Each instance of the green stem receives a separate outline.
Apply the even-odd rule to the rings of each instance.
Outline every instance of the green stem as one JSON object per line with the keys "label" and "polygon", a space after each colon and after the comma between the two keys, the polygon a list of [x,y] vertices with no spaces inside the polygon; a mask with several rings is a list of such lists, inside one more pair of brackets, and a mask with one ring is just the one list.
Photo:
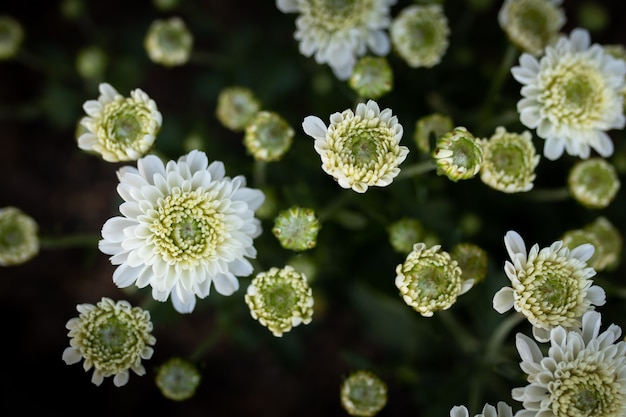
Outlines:
{"label": "green stem", "polygon": [[479,344],[478,340],[471,334],[459,323],[451,312],[447,310],[443,310],[436,313],[437,317],[439,317],[449,331],[457,340],[458,344],[466,354],[470,354],[476,351]]}
{"label": "green stem", "polygon": [[266,171],[267,163],[264,161],[255,159],[254,164],[253,170],[253,174],[254,182],[256,187],[262,188],[266,186]]}
{"label": "green stem", "polygon": [[319,212],[317,216],[320,223],[322,223],[328,219],[342,207],[344,206],[354,198],[355,193],[351,190],[346,190],[341,192],[339,196],[328,204],[321,210]]}
{"label": "green stem", "polygon": [[570,199],[570,193],[569,188],[565,187],[560,188],[548,189],[533,189],[523,194],[527,198],[534,201],[546,202],[563,201]]}
{"label": "green stem", "polygon": [[479,126],[481,126],[480,132],[486,129],[487,125],[492,119],[492,111],[503,84],[513,64],[519,53],[519,49],[510,42],[504,54],[498,70],[493,78],[481,110],[479,114]]}
{"label": "green stem", "polygon": [[412,177],[418,176],[427,172],[435,170],[437,166],[433,159],[429,159],[422,162],[417,163],[404,168],[402,168],[401,172],[398,174],[397,179],[411,178]]}
{"label": "green stem", "polygon": [[487,361],[494,361],[498,356],[498,352],[507,336],[524,318],[523,314],[515,313],[503,320],[490,336],[487,345],[485,357]]}
{"label": "green stem", "polygon": [[222,337],[226,333],[229,328],[229,322],[228,318],[222,318],[224,317],[218,319],[216,327],[206,338],[204,338],[194,352],[190,355],[189,360],[193,362],[198,362],[206,352],[208,352]]}
{"label": "green stem", "polygon": [[53,250],[58,249],[63,249],[77,247],[97,247],[100,237],[99,235],[89,234],[81,234],[77,235],[72,235],[57,237],[46,237],[40,238],[40,245],[42,249],[49,249]]}

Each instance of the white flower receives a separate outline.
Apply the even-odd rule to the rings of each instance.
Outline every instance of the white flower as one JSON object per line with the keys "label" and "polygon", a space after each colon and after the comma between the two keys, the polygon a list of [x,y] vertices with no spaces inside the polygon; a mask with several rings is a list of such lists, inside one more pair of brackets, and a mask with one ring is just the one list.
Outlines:
{"label": "white flower", "polygon": [[483,154],[483,162],[480,168],[480,177],[483,183],[497,190],[507,193],[525,192],[531,190],[536,176],[535,171],[540,159],[536,152],[530,132],[526,130],[520,134],[507,131],[504,127],[498,126],[494,134],[488,139],[481,139]]}
{"label": "white flower", "polygon": [[102,383],[105,377],[114,376],[113,382],[116,387],[126,385],[129,379],[129,369],[140,376],[146,373],[145,368],[141,362],[151,358],[154,351],[152,346],[156,343],[156,338],[152,335],[153,325],[151,321],[150,312],[139,307],[132,307],[128,301],[123,300],[115,302],[111,298],[103,297],[96,305],[88,304],[80,304],[75,307],[80,315],[69,320],[66,325],[70,339],[70,346],[65,349],[62,356],[63,361],[68,365],[74,364],[84,359],[83,367],[85,371],[93,370],[91,382],[98,386]]}
{"label": "white flower", "polygon": [[264,196],[261,191],[246,187],[244,176],[226,177],[223,163],[218,161],[209,164],[206,154],[199,151],[192,151],[177,161],[169,161],[166,166],[157,156],[149,155],[139,160],[136,167],[123,167],[118,172],[119,184],[117,189],[124,202],[119,206],[122,216],[109,219],[103,226],[99,249],[110,256],[111,263],[118,266],[113,275],[114,283],[123,288],[135,283],[139,289],[151,285],[154,299],[165,302],[170,295],[175,309],[183,314],[193,311],[196,303],[195,297],[204,298],[208,295],[212,282],[219,294],[230,295],[240,287],[236,276],[246,276],[252,273],[253,267],[247,259],[256,257],[253,239],[261,234],[260,221],[254,217],[254,212],[263,202]]}
{"label": "white flower", "polygon": [[[474,417],[513,417],[512,408],[506,403],[501,401],[497,403],[497,408],[489,404],[485,404],[481,414],[478,414]],[[450,417],[469,417],[469,410],[464,406],[454,406],[450,412]]]}
{"label": "white flower", "polygon": [[555,160],[562,156],[563,152],[586,159],[590,154],[591,147],[604,157],[613,155],[613,144],[606,131],[615,128],[623,128],[626,120],[623,113],[623,98],[620,92],[624,86],[624,78],[626,74],[626,63],[622,60],[613,57],[597,44],[590,45],[590,35],[585,29],[574,29],[569,37],[562,36],[555,45],[546,47],[545,53],[539,60],[530,54],[526,53],[522,54],[519,61],[520,65],[512,68],[511,72],[516,80],[523,84],[521,91],[522,98],[517,105],[521,121],[525,126],[536,130],[537,135],[546,140],[543,153],[549,160]]}
{"label": "white flower", "polygon": [[527,336],[517,333],[516,346],[521,358],[520,367],[527,374],[528,386],[512,389],[512,398],[523,403],[524,410],[517,411],[516,417],[623,417],[626,413],[626,342],[620,340],[621,328],[612,323],[605,332],[600,333],[601,315],[596,311],[584,313],[580,329],[568,330],[559,326],[550,331],[550,347],[545,357],[537,343]]}
{"label": "white flower", "polygon": [[315,139],[314,145],[315,149],[321,157],[323,170],[337,181],[342,188],[352,188],[355,192],[363,193],[371,186],[388,186],[400,172],[399,166],[406,158],[410,149],[399,145],[404,130],[390,109],[380,110],[378,104],[370,99],[367,104],[359,103],[355,112],[349,109],[341,113],[332,113],[328,129],[321,119],[315,116],[307,116],[302,124],[304,132]]}
{"label": "white flower", "polygon": [[87,130],[77,138],[79,148],[91,152],[99,153],[105,161],[115,162],[136,160],[148,153],[153,146],[162,123],[162,115],[158,110],[155,102],[141,89],[136,89],[131,92],[131,97],[125,99],[109,83],[101,83],[99,87],[100,95],[98,100],[87,100],[82,107],[88,116],[81,118],[80,125]]}
{"label": "white flower", "polygon": [[595,276],[596,271],[585,263],[592,256],[594,249],[591,244],[582,244],[571,250],[560,240],[540,250],[536,243],[527,254],[524,241],[516,231],[510,231],[505,234],[504,242],[511,261],[506,261],[504,270],[511,283],[511,287],[504,287],[495,294],[492,305],[497,312],[503,313],[513,308],[526,317],[533,326],[533,334],[538,341],[547,341],[551,329],[557,326],[562,326],[567,329],[580,327],[580,319],[587,310],[593,310],[593,305],[600,306],[605,303],[605,291],[600,287],[592,284],[591,277]]}
{"label": "white flower", "polygon": [[328,64],[338,79],[345,80],[349,78],[358,57],[365,55],[368,49],[376,55],[383,56],[390,52],[390,42],[386,30],[390,26],[389,8],[398,0],[355,0],[351,1],[319,0],[276,0],[277,8],[284,13],[299,13],[296,23],[295,39],[299,42],[300,53],[308,57],[314,56],[317,64]]}

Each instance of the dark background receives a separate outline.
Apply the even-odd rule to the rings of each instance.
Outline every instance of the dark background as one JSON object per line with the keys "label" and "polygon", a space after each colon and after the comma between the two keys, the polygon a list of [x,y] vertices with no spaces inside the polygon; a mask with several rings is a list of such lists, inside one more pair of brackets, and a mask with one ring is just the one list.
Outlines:
{"label": "dark background", "polygon": [[[520,406],[510,398],[510,388],[525,385],[510,334],[498,367],[484,367],[484,348],[468,352],[447,320],[451,318],[482,344],[504,317],[491,309],[492,294],[507,283],[501,269],[506,258],[502,238],[508,229],[517,229],[529,244],[548,245],[568,229],[580,228],[602,214],[623,231],[626,227],[623,190],[606,210],[587,210],[574,201],[536,202],[519,195],[504,195],[483,185],[478,179],[455,184],[433,173],[355,197],[343,213],[324,224],[316,248],[306,253],[319,269],[313,284],[317,303],[314,321],[277,339],[251,318],[242,298],[249,278],[241,279],[241,289],[228,299],[214,292],[189,315],[179,316],[168,303],[150,303],[157,341],[153,358],[145,362],[147,376],[131,375],[128,385],[117,389],[108,377],[100,387],[94,386],[80,364],[66,366],[60,356],[69,342],[65,322],[76,315],[76,304],[97,302],[104,296],[141,304],[150,294],[117,289],[111,280],[113,266],[97,248],[100,228],[107,219],[117,214],[116,171],[122,164],[110,164],[77,149],[74,132],[85,100],[98,98],[98,81],[109,81],[123,96],[140,87],[155,100],[165,120],[156,144],[160,153],[174,159],[187,152],[184,137],[198,132],[209,158],[225,161],[227,174],[252,176],[253,165],[242,144],[242,134],[226,130],[215,118],[216,97],[222,88],[237,84],[251,88],[266,108],[280,112],[297,130],[293,149],[285,159],[268,167],[268,182],[277,193],[280,209],[295,203],[319,209],[343,192],[321,169],[311,141],[300,129],[303,117],[313,114],[327,121],[330,113],[352,107],[356,97],[346,84],[335,80],[328,68],[300,55],[293,36],[295,15],[280,13],[272,0],[182,1],[178,10],[159,11],[149,1],[84,2],[84,13],[74,19],[64,16],[61,2],[3,2],[0,11],[16,18],[25,27],[25,39],[18,59],[0,62],[0,206],[16,206],[36,219],[44,245],[39,255],[27,264],[0,269],[0,315],[3,319],[4,364],[0,381],[0,413],[44,411],[76,415],[133,415],[151,412],[158,415],[201,416],[344,416],[339,400],[339,384],[350,371],[360,368],[374,370],[389,385],[389,403],[379,415],[446,416],[453,405],[506,401],[516,409]],[[478,135],[488,136],[493,126],[477,126],[475,116],[509,42],[495,20],[501,2],[449,0],[444,6],[451,25],[450,47],[440,66],[430,69],[410,69],[393,53],[389,58],[395,73],[395,90],[379,100],[381,107],[391,107],[405,128],[404,143],[412,149],[406,165],[422,159],[411,140],[416,119],[439,109]],[[386,239],[385,224],[402,216],[415,216],[440,237],[444,250],[461,240],[470,240],[489,251],[489,277],[465,295],[446,314],[424,319],[399,300],[393,282],[395,267],[404,257],[392,251]],[[197,58],[183,67],[165,68],[148,61],[142,38],[153,19],[181,15],[193,33]],[[156,367],[172,356],[196,358],[203,380],[194,398],[180,403],[165,399],[153,383]],[[585,6],[592,3],[605,11],[606,25],[591,31],[593,41],[602,44],[625,43],[624,6],[619,2],[566,1],[567,33],[592,15]],[[624,300],[613,289],[624,285],[624,266],[597,276],[608,293],[607,305],[601,308],[604,324],[626,325]],[[88,45],[100,45],[109,57],[104,80],[84,80],[74,71],[76,53]],[[271,234],[272,220],[264,219],[264,233],[257,241],[259,264],[266,268],[283,264],[294,254],[282,249]],[[536,188],[562,187],[574,159],[566,156],[552,163],[541,159]],[[520,86],[508,75],[494,111],[503,117],[515,110]],[[69,236],[85,236],[87,244],[62,246],[47,243]],[[616,147],[616,158],[623,158],[625,134],[611,131]],[[467,218],[478,218],[479,232],[473,233],[462,224]],[[393,17],[410,1],[401,1],[392,8]],[[508,126],[522,129],[515,119]],[[517,329],[528,333],[527,322]]]}

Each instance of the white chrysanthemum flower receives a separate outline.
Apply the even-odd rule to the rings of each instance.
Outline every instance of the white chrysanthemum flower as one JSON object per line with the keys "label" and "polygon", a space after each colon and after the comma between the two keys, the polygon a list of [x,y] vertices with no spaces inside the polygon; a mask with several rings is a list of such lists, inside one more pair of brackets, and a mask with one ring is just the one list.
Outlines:
{"label": "white chrysanthemum flower", "polygon": [[99,87],[100,95],[98,100],[87,100],[82,107],[88,116],[81,118],[80,125],[87,130],[78,137],[78,147],[86,151],[100,154],[105,161],[112,162],[129,161],[136,160],[148,153],[152,148],[162,124],[162,115],[158,110],[156,104],[145,92],[140,89],[133,90],[130,97],[126,98],[122,96],[109,83],[101,83]]}
{"label": "white chrysanthemum flower", "polygon": [[537,243],[527,253],[524,241],[516,231],[510,231],[505,234],[504,242],[511,261],[506,261],[504,270],[511,283],[511,287],[504,287],[495,294],[492,305],[497,312],[503,313],[513,308],[527,318],[533,327],[533,334],[536,339],[543,342],[548,340],[550,330],[558,326],[568,329],[580,327],[582,314],[606,303],[604,289],[592,283],[591,277],[595,276],[596,271],[585,263],[592,256],[594,249],[591,244],[583,244],[571,250],[565,246],[561,240],[554,242],[551,246],[540,249]]}
{"label": "white chrysanthemum flower", "polygon": [[153,346],[156,342],[156,338],[152,335],[153,325],[151,321],[150,312],[139,307],[132,307],[128,301],[123,300],[115,302],[109,298],[103,297],[96,305],[88,304],[79,304],[76,308],[80,315],[69,320],[66,325],[70,339],[70,346],[64,350],[62,358],[67,365],[75,364],[84,358],[83,368],[87,371],[93,368],[93,372],[91,382],[98,386],[102,383],[105,377],[114,376],[113,382],[116,387],[126,385],[129,379],[129,369],[139,375],[143,375],[147,372],[141,361],[149,359],[153,356]]}
{"label": "white chrysanthemum flower", "polygon": [[175,309],[183,314],[192,312],[196,303],[196,297],[205,298],[209,293],[212,283],[219,294],[230,295],[239,288],[238,276],[248,276],[254,269],[247,259],[257,256],[252,240],[261,234],[260,221],[254,217],[254,211],[263,203],[264,195],[260,190],[247,188],[244,176],[226,177],[224,163],[216,161],[209,164],[206,154],[199,151],[192,151],[177,161],[169,161],[166,166],[157,156],[149,155],[139,160],[136,167],[123,167],[118,172],[119,183],[117,190],[124,201],[120,206],[121,216],[111,218],[104,223],[99,249],[110,256],[111,263],[118,266],[113,275],[113,280],[118,287],[127,287],[134,283],[139,289],[151,285],[153,298],[158,301],[166,301],[170,295]]}
{"label": "white chrysanthemum flower", "polygon": [[507,193],[525,192],[531,190],[536,177],[535,170],[541,157],[537,155],[530,131],[525,131],[520,134],[507,131],[504,127],[499,126],[490,138],[482,140],[483,160],[480,170],[480,177],[482,182],[494,189]]}
{"label": "white chrysanthemum flower", "polygon": [[520,65],[512,68],[511,72],[516,80],[523,84],[521,91],[523,97],[517,104],[521,122],[529,128],[535,129],[538,136],[546,140],[543,152],[547,159],[555,160],[562,156],[563,152],[586,159],[590,154],[591,147],[604,157],[612,156],[614,149],[613,144],[606,131],[615,128],[623,128],[626,120],[624,116],[622,91],[626,72],[626,61],[616,58],[605,52],[601,46],[596,44],[590,45],[590,35],[585,29],[574,29],[569,37],[561,37],[555,45],[546,47],[545,53],[539,60],[530,54],[526,53],[522,54],[519,61]]}
{"label": "white chrysanthemum flower", "polygon": [[395,283],[405,303],[425,317],[432,317],[434,312],[448,309],[455,303],[458,297],[471,289],[475,283],[474,279],[464,279],[457,261],[451,257],[449,253],[442,250],[440,245],[434,245],[428,248],[423,241],[415,244],[403,263],[397,265]]}
{"label": "white chrysanthemum flower", "polygon": [[328,64],[338,79],[347,80],[350,76],[357,59],[366,54],[368,50],[381,57],[389,53],[390,42],[386,31],[390,24],[389,8],[398,0],[355,0],[351,1],[319,0],[276,0],[277,8],[284,13],[299,13],[296,23],[295,39],[299,42],[300,53],[308,57],[314,56],[315,60],[318,64]]}
{"label": "white chrysanthemum flower", "polygon": [[259,273],[251,282],[247,289],[244,299],[250,310],[251,316],[261,324],[269,329],[275,337],[279,337],[302,324],[308,324],[312,321],[314,301],[311,288],[308,283],[307,277],[301,273],[296,271],[292,266],[287,265],[282,268],[272,267],[267,271]]}
{"label": "white chrysanthemum flower", "polygon": [[414,68],[421,67],[429,68],[439,64],[449,45],[450,31],[447,18],[441,5],[437,4],[429,5],[412,5],[404,8],[392,22],[390,28],[390,34],[393,47],[398,54],[409,66]]}
{"label": "white chrysanthemum flower", "polygon": [[566,21],[565,13],[561,7],[562,0],[504,0],[498,14],[498,22],[507,35],[510,41],[523,51],[537,56],[541,54],[545,47],[555,42],[559,33]]}
{"label": "white chrysanthemum flower", "polygon": [[583,315],[581,328],[569,330],[559,326],[550,331],[550,347],[545,357],[535,341],[519,332],[516,338],[516,346],[521,358],[520,367],[527,374],[528,386],[512,389],[512,399],[522,402],[524,409],[517,412],[515,417],[559,417],[563,416],[580,417],[623,417],[626,413],[626,342],[620,339],[622,329],[613,323],[605,331],[600,333],[601,314],[592,310]]}
{"label": "white chrysanthemum flower", "polygon": [[334,178],[342,188],[350,188],[359,193],[365,193],[369,186],[388,186],[400,172],[399,166],[406,158],[410,149],[399,145],[404,129],[390,109],[380,110],[378,104],[370,99],[367,104],[359,103],[355,112],[349,109],[341,113],[337,112],[330,115],[330,124],[327,128],[321,119],[315,116],[307,116],[302,124],[304,132],[315,139],[314,145],[315,149],[321,157],[323,170]]}
{"label": "white chrysanthemum flower", "polygon": [[[513,417],[513,414],[511,406],[504,402],[498,402],[497,408],[489,404],[485,404],[483,408],[482,413],[475,415],[475,417]],[[450,417],[469,417],[469,410],[464,406],[454,406],[450,412]]]}

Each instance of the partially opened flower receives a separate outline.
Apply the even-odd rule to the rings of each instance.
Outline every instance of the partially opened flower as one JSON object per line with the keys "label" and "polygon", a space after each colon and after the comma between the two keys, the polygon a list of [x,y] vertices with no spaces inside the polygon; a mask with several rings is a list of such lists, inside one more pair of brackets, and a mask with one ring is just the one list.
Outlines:
{"label": "partially opened flower", "polygon": [[477,138],[464,127],[456,127],[451,131],[440,137],[437,141],[433,154],[437,167],[437,174],[446,176],[453,181],[472,179],[479,171],[483,162],[483,152],[480,139]]}
{"label": "partially opened flower", "polygon": [[330,124],[327,128],[321,119],[315,116],[307,116],[302,125],[305,133],[315,139],[314,145],[315,149],[321,157],[323,170],[334,178],[342,188],[350,188],[359,193],[365,193],[370,186],[388,186],[400,172],[399,165],[405,160],[409,152],[408,148],[399,144],[404,130],[390,109],[380,110],[378,104],[371,99],[367,103],[358,103],[355,112],[348,109],[341,113],[333,113],[330,117]]}
{"label": "partially opened flower", "polygon": [[[511,406],[504,402],[501,401],[497,403],[497,408],[489,404],[485,404],[480,414],[476,414],[475,417],[513,417],[513,412]],[[450,411],[450,417],[470,417],[469,410],[465,406],[461,405],[462,406],[454,406]]]}
{"label": "partially opened flower", "polygon": [[226,128],[236,132],[244,130],[247,126],[261,109],[261,103],[252,91],[248,88],[241,86],[231,86],[221,90],[217,98],[216,117]]}
{"label": "partially opened flower", "polygon": [[442,250],[440,244],[429,247],[420,242],[415,244],[403,263],[399,264],[396,268],[395,284],[406,304],[410,306],[423,316],[428,317],[432,316],[434,312],[450,308],[456,301],[458,296],[467,292],[475,284],[473,279],[463,280],[461,270],[456,260],[452,259],[449,253]]}
{"label": "partially opened flower", "polygon": [[359,416],[370,417],[374,416],[386,406],[387,402],[387,384],[372,372],[364,370],[359,370],[353,372],[344,379],[341,385],[340,392],[341,405],[348,414],[352,416]]}
{"label": "partially opened flower", "polygon": [[511,287],[504,287],[496,293],[493,299],[493,306],[496,311],[503,313],[513,308],[527,318],[533,327],[533,334],[536,339],[543,342],[548,340],[551,329],[560,326],[569,329],[580,327],[582,314],[606,303],[606,295],[602,288],[593,284],[591,279],[597,272],[586,264],[595,249],[589,244],[583,244],[571,250],[565,246],[561,240],[554,242],[551,246],[540,249],[538,244],[533,245],[528,253],[522,237],[516,231],[508,231],[504,237],[505,246],[511,260],[505,262],[504,270],[511,283]]}
{"label": "partially opened flower", "polygon": [[429,68],[439,64],[448,47],[450,32],[447,18],[441,5],[436,4],[428,5],[412,5],[405,8],[393,19],[390,29],[390,34],[393,47],[397,54],[412,68],[422,67]]}
{"label": "partially opened flower", "polygon": [[477,245],[469,242],[460,242],[453,247],[450,254],[452,259],[456,261],[462,272],[462,281],[469,281],[471,280],[476,283],[483,281],[487,273],[488,261],[488,255],[486,251]]}
{"label": "partially opened flower", "polygon": [[287,264],[283,269],[274,267],[267,271],[257,274],[248,287],[245,296],[245,300],[250,310],[251,316],[271,331],[274,336],[279,337],[293,328],[302,324],[308,324],[312,321],[314,301],[311,289],[305,276]]}
{"label": "partially opened flower", "polygon": [[187,63],[190,57],[193,45],[193,37],[184,21],[179,17],[174,16],[168,19],[158,19],[153,21],[148,30],[144,39],[144,46],[151,61],[167,67],[179,66]]}
{"label": "partially opened flower", "polygon": [[245,128],[244,144],[247,150],[256,160],[269,161],[275,161],[280,160],[291,147],[295,131],[288,122],[277,113],[268,111],[260,111],[252,118]]}
{"label": "partially opened flower", "polygon": [[624,127],[626,120],[624,116],[622,91],[626,72],[626,61],[616,58],[605,52],[600,45],[591,44],[589,34],[585,29],[573,29],[569,37],[562,36],[555,45],[546,47],[544,55],[539,59],[528,53],[521,54],[518,66],[512,68],[513,77],[523,85],[521,92],[522,98],[517,105],[521,122],[529,128],[535,129],[538,136],[546,140],[543,151],[544,156],[552,161],[562,157],[563,152],[586,159],[589,155],[592,148],[604,157],[612,156],[614,150],[613,143],[606,132],[611,129]]}
{"label": "partially opened flower", "polygon": [[516,413],[516,417],[534,417],[539,416],[552,417],[569,416],[620,417],[626,415],[626,343],[621,339],[622,329],[613,323],[605,331],[600,332],[601,314],[591,310],[583,315],[580,328],[570,329],[558,326],[551,330],[549,337],[549,349],[546,356],[534,340],[519,332],[516,337],[516,346],[521,358],[520,367],[527,374],[528,386],[512,389],[512,398],[521,402],[524,408]]}
{"label": "partially opened flower", "polygon": [[195,364],[179,357],[173,357],[168,360],[159,366],[155,380],[156,385],[160,390],[164,397],[176,401],[183,401],[193,397],[201,381],[201,374]]}
{"label": "partially opened flower", "polygon": [[109,83],[101,83],[99,87],[100,95],[98,100],[89,100],[84,103],[83,108],[87,115],[81,119],[80,124],[85,130],[77,139],[79,149],[98,154],[107,162],[115,162],[136,160],[145,155],[153,148],[158,133],[162,124],[162,115],[158,110],[155,102],[141,89],[132,90],[130,97],[123,97]]}
{"label": "partially opened flower", "polygon": [[38,233],[38,224],[33,218],[16,207],[9,206],[0,209],[0,266],[9,266],[22,264],[30,260],[38,254],[40,249],[40,245]]}
{"label": "partially opened flower", "polygon": [[99,249],[110,256],[111,264],[118,265],[112,277],[117,286],[123,288],[134,284],[140,288],[151,286],[153,299],[163,302],[171,296],[174,308],[180,313],[190,313],[195,307],[196,297],[206,298],[213,284],[219,294],[230,295],[240,287],[237,277],[250,275],[254,269],[247,258],[255,258],[257,253],[252,241],[262,233],[260,221],[254,217],[254,211],[262,204],[264,196],[261,191],[247,187],[244,176],[226,177],[223,162],[215,161],[210,163],[204,152],[192,151],[175,161],[169,161],[166,166],[157,156],[150,155],[138,160],[137,168],[126,166],[118,171],[119,184],[117,190],[124,201],[120,206],[121,216],[111,218],[104,223]]}
{"label": "partially opened flower", "polygon": [[298,206],[293,206],[283,210],[275,217],[272,232],[278,240],[283,248],[299,252],[314,248],[317,243],[317,237],[321,226],[314,210],[310,208],[306,208]]}
{"label": "partially opened flower", "polygon": [[362,97],[367,98],[376,99],[392,90],[393,84],[393,74],[392,69],[385,57],[365,56],[359,59],[355,66],[352,74],[349,79],[349,86]]}
{"label": "partially opened flower", "polygon": [[416,122],[414,134],[413,138],[418,149],[423,153],[430,154],[434,148],[436,143],[440,137],[453,130],[454,128],[453,120],[450,116],[439,113],[433,113],[419,118]]}
{"label": "partially opened flower", "polygon": [[594,253],[587,263],[597,271],[600,271],[613,268],[619,263],[622,250],[622,237],[619,230],[604,216],[600,216],[590,223],[579,229],[575,229],[567,230],[561,238],[566,246],[571,249],[579,245],[586,243],[590,244],[594,246]]}
{"label": "partially opened flower", "polygon": [[594,209],[599,209],[607,207],[614,199],[621,186],[621,183],[615,167],[605,159],[596,157],[587,160],[579,161],[571,168],[567,180],[569,192],[573,198],[586,207]]}
{"label": "partially opened flower", "polygon": [[483,161],[480,171],[480,177],[482,182],[495,189],[507,193],[525,192],[531,190],[536,177],[535,170],[539,162],[540,156],[536,152],[530,132],[526,131],[520,134],[506,131],[504,127],[499,126],[489,139],[482,139]]}
{"label": "partially opened flower", "polygon": [[356,0],[348,2],[338,2],[334,0],[276,0],[277,8],[284,13],[298,13],[294,37],[299,43],[300,53],[308,57],[314,56],[315,60],[318,64],[328,64],[338,79],[346,80],[350,77],[358,57],[365,55],[369,51],[379,56],[385,56],[390,51],[390,42],[386,31],[390,23],[390,7],[398,0]]}
{"label": "partially opened flower", "polygon": [[86,303],[77,305],[79,316],[69,320],[66,325],[70,339],[70,346],[63,351],[63,359],[68,366],[84,359],[83,368],[87,371],[93,369],[91,382],[98,386],[103,382],[104,378],[112,376],[115,386],[122,386],[128,383],[130,370],[140,376],[147,373],[141,361],[149,359],[153,356],[153,346],[156,342],[156,338],[152,335],[153,325],[151,321],[150,312],[139,307],[132,307],[128,301],[123,300],[115,302],[111,298],[104,297],[95,305]]}
{"label": "partially opened flower", "polygon": [[561,29],[564,25],[566,20],[564,11],[560,6],[563,0],[504,0],[498,14],[498,22],[507,35],[510,41],[523,51],[535,55],[540,55],[545,47],[555,42]]}

